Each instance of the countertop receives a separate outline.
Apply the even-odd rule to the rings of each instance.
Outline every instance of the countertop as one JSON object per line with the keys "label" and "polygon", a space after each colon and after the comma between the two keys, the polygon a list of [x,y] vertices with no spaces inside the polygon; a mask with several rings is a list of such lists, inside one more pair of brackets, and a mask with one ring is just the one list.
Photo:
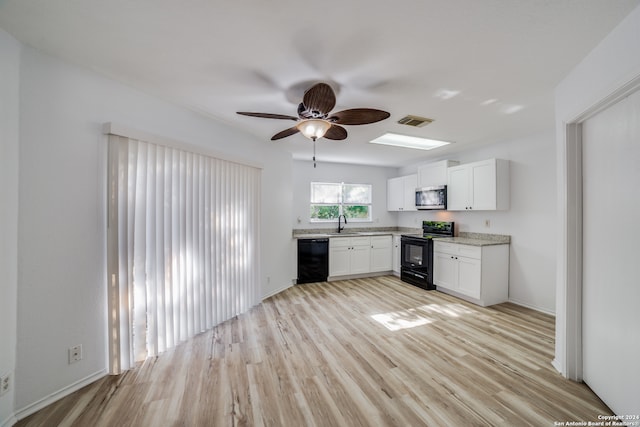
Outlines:
{"label": "countertop", "polygon": [[[402,228],[403,227],[392,228],[375,228],[348,228],[339,233],[333,229],[293,229],[293,239],[317,239],[322,238],[345,237],[376,236],[383,235],[412,235],[422,236],[422,229]],[[496,245],[510,244],[510,236],[494,234],[465,232],[460,232],[458,237],[442,237],[434,238],[434,241],[439,241],[478,247]]]}
{"label": "countertop", "polygon": [[452,237],[434,238],[434,240],[471,246],[485,246],[510,244],[510,235],[504,235],[480,233],[460,232],[458,237]]}
{"label": "countertop", "polygon": [[292,235],[293,239],[314,239],[321,238],[344,237],[375,236],[388,235],[416,234],[421,235],[422,229],[415,229],[399,227],[389,228],[375,228],[346,228],[339,233],[334,229],[294,229]]}

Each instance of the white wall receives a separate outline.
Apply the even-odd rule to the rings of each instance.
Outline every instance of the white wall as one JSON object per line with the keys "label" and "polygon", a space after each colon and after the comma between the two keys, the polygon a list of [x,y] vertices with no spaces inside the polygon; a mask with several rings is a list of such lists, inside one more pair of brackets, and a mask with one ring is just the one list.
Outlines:
{"label": "white wall", "polygon": [[293,203],[292,228],[303,229],[314,228],[323,228],[332,229],[337,227],[337,223],[309,223],[310,182],[339,182],[372,185],[372,222],[360,222],[346,225],[348,227],[393,227],[397,225],[397,217],[395,212],[388,212],[386,203],[387,179],[396,176],[397,168],[387,168],[383,167],[319,162],[315,169],[312,162],[296,160],[293,164],[293,186],[294,198]]}
{"label": "white wall", "polygon": [[[0,29],[0,273],[0,376],[10,374],[13,381],[16,358],[16,331],[17,273],[18,188],[19,100],[19,74],[20,44],[4,31]],[[0,398],[0,426],[11,425],[13,421],[14,397],[15,386],[10,391]]]}
{"label": "white wall", "polygon": [[[21,63],[20,112],[19,260],[19,272],[17,325],[16,410],[19,416],[26,415],[51,394],[63,394],[73,388],[75,384],[102,374],[106,365],[105,236],[105,137],[102,133],[103,122],[116,122],[139,130],[251,160],[263,164],[262,270],[264,294],[269,294],[274,289],[290,285],[291,185],[291,158],[289,154],[212,120],[79,68],[67,64],[23,46]],[[67,347],[83,344],[84,360],[72,365],[67,364]]]}
{"label": "white wall", "polygon": [[[640,26],[640,5],[632,12],[591,52],[578,64],[556,88],[556,132],[558,167],[558,216],[556,350],[554,365],[563,375],[580,381],[582,373],[581,317],[581,281],[582,267],[579,255],[582,251],[581,218],[581,199],[582,167],[580,155],[580,140],[567,133],[567,123],[577,123],[594,113],[596,107],[604,107],[619,95],[640,84]],[[634,393],[633,382],[629,381],[629,393]],[[595,175],[584,179],[598,179]],[[626,305],[634,302],[624,301]]]}
{"label": "white wall", "polygon": [[[457,153],[446,158],[466,163],[492,158],[506,159],[510,161],[510,209],[505,211],[445,212],[441,211],[429,212],[424,211],[399,213],[399,225],[409,227],[420,226],[422,220],[443,220],[456,222],[456,231],[502,234],[511,235],[509,279],[509,297],[510,301],[552,314],[555,310],[555,263],[556,199],[555,194],[556,178],[555,148],[553,130],[549,131],[521,139],[488,145],[478,149]],[[417,165],[401,169],[402,174],[415,172]],[[487,219],[491,222],[488,229],[484,224]]]}

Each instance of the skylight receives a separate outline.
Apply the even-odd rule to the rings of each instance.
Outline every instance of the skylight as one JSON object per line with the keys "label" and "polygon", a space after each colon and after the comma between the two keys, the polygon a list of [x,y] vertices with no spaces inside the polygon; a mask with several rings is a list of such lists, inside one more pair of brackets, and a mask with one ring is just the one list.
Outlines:
{"label": "skylight", "polygon": [[430,150],[442,146],[450,144],[450,142],[404,135],[391,133],[387,133],[369,142],[371,143],[415,149],[426,150]]}

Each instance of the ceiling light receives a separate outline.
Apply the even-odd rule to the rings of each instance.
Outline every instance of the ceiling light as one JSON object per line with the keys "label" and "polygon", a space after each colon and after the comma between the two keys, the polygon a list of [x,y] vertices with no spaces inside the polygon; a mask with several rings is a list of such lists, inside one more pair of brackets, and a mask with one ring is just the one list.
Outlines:
{"label": "ceiling light", "polygon": [[323,137],[332,125],[329,121],[318,119],[307,119],[309,120],[304,120],[298,123],[296,127],[304,136],[314,141],[319,138]]}
{"label": "ceiling light", "polygon": [[422,138],[391,133],[387,133],[369,142],[371,143],[394,146],[416,149],[429,150],[442,146],[450,144],[451,142]]}

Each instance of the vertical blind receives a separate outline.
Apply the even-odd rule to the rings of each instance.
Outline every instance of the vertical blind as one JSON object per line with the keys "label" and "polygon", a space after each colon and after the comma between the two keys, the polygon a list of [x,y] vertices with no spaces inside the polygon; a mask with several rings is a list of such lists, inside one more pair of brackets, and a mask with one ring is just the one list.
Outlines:
{"label": "vertical blind", "polygon": [[260,272],[259,252],[260,172],[257,168],[182,150],[114,135],[109,135],[109,204],[108,245],[110,353],[110,371],[115,374],[132,367],[137,362],[166,350],[187,339],[243,312],[260,302],[259,282]]}

